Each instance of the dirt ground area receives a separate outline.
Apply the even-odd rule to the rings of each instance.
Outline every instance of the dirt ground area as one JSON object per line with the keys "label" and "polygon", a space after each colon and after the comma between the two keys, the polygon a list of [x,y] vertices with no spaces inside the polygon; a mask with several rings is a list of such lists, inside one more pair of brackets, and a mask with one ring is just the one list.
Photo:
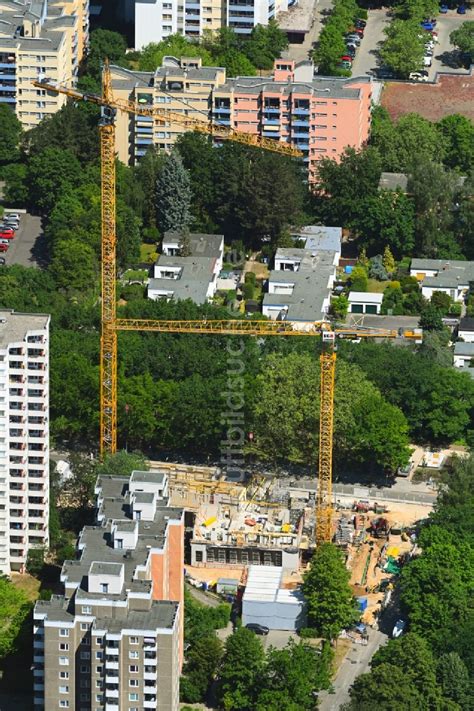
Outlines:
{"label": "dirt ground area", "polygon": [[387,109],[392,118],[396,120],[402,115],[414,112],[431,121],[437,121],[448,115],[458,113],[474,121],[474,103],[472,99],[474,92],[474,75],[441,75],[437,84],[413,84],[388,82],[385,86],[382,96],[382,106]]}
{"label": "dirt ground area", "polygon": [[186,572],[193,578],[200,581],[209,583],[210,582],[215,582],[220,578],[236,579],[240,580],[244,571],[244,567],[233,567],[227,566],[218,568],[216,567],[211,568],[209,567],[194,567],[186,564]]}
{"label": "dirt ground area", "polygon": [[25,593],[30,601],[36,601],[39,596],[40,581],[28,574],[12,573],[10,575],[13,584]]}
{"label": "dirt ground area", "polygon": [[257,279],[268,279],[269,275],[269,271],[268,266],[258,261],[255,261],[251,259],[245,263],[244,269],[244,273],[251,272],[255,273]]}

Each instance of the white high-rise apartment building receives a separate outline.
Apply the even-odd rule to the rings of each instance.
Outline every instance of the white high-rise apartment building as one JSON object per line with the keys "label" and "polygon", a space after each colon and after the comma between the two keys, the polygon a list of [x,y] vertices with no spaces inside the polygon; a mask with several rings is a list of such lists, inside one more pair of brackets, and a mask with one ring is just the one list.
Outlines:
{"label": "white high-rise apartment building", "polygon": [[49,541],[48,523],[49,516],[49,315],[17,313],[1,309],[0,314],[0,572],[7,574],[13,571],[24,571],[29,547],[48,547]]}
{"label": "white high-rise apartment building", "polygon": [[254,26],[258,24],[267,25],[270,19],[276,17],[277,13],[288,10],[288,0],[135,0],[135,49],[139,50],[151,42],[158,43],[170,35],[179,33],[191,39],[200,37],[205,30],[216,31],[222,27],[229,26],[239,34],[250,34]]}

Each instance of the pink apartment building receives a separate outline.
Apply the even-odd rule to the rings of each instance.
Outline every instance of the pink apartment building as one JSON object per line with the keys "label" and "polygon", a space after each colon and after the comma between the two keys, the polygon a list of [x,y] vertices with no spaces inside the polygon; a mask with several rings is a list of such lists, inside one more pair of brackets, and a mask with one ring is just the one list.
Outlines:
{"label": "pink apartment building", "polygon": [[317,162],[324,157],[339,159],[346,146],[360,148],[369,137],[371,114],[372,85],[369,77],[351,78],[313,77],[313,66],[309,61],[296,66],[294,61],[276,60],[274,78],[252,77],[242,77],[227,80],[223,86],[215,87],[213,93],[213,119],[241,131],[254,133],[293,144],[303,152],[303,160],[308,167],[310,183],[315,180]]}

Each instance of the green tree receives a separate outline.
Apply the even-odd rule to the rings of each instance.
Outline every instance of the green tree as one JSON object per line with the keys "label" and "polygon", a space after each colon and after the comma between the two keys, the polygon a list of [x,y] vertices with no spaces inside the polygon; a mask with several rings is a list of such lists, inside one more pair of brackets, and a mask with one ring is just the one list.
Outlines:
{"label": "green tree", "polygon": [[412,253],[414,245],[415,213],[412,201],[399,190],[395,191],[382,190],[377,194],[362,198],[358,205],[354,206],[353,216],[351,223],[354,229],[359,234],[359,242],[371,250],[380,250],[383,244],[398,256]]}
{"label": "green tree", "polygon": [[209,687],[213,680],[215,674],[223,655],[223,647],[222,643],[213,632],[212,636],[206,636],[196,640],[187,654],[185,664],[183,676],[180,681],[180,695],[183,700],[190,703],[195,703],[204,701]]}
{"label": "green tree", "polygon": [[22,126],[15,113],[7,104],[0,104],[0,165],[4,163],[14,163],[18,158],[19,154],[18,150],[22,131]]}
{"label": "green tree", "polygon": [[413,686],[402,670],[391,664],[380,664],[372,672],[358,676],[350,689],[350,702],[344,707],[344,711],[365,711],[369,708],[376,708],[382,711],[392,711],[397,708],[406,711],[430,711],[430,708],[424,698]]}
{"label": "green tree", "polygon": [[271,19],[267,26],[261,25],[256,25],[253,29],[249,38],[243,46],[243,50],[247,56],[251,64],[259,69],[272,69],[274,60],[281,56],[282,51],[288,47],[288,40],[286,35],[279,27],[275,20]]}
{"label": "green tree", "polygon": [[430,301],[432,305],[438,309],[444,315],[448,315],[452,302],[452,300],[448,293],[440,291],[433,291]]}
{"label": "green tree", "polygon": [[385,267],[384,258],[379,254],[373,257],[370,261],[369,276],[374,279],[381,281],[387,281],[388,277],[387,271]]}
{"label": "green tree", "polygon": [[96,279],[98,271],[97,259],[92,248],[77,239],[62,240],[55,247],[52,260],[50,267],[50,271],[57,284],[58,288],[63,289],[69,292],[74,291],[89,291],[96,286]]}
{"label": "green tree", "polygon": [[5,182],[4,193],[4,199],[6,203],[13,206],[22,207],[26,206],[28,199],[27,170],[26,164],[14,163],[2,167],[2,177]]}
{"label": "green tree", "polygon": [[250,76],[255,76],[257,72],[254,66],[248,57],[242,52],[236,49],[229,49],[221,54],[217,55],[215,62],[217,66],[225,68],[229,77]]}
{"label": "green tree", "polygon": [[336,26],[328,23],[323,28],[320,35],[317,47],[313,53],[314,62],[318,65],[318,74],[327,75],[338,75],[338,70],[337,68],[340,61],[340,57],[344,55],[345,49],[345,45],[342,33]]}
{"label": "green tree", "polygon": [[456,703],[463,709],[470,709],[474,700],[474,696],[471,687],[468,670],[465,664],[458,654],[454,652],[442,654],[438,661],[438,678],[444,695]]}
{"label": "green tree", "polygon": [[127,46],[126,38],[119,33],[105,29],[99,28],[94,30],[90,33],[89,48],[86,64],[88,74],[96,80],[100,79],[102,65],[105,59],[109,60],[111,64],[117,64],[121,66],[127,66],[127,62],[125,57]]}
{"label": "green tree", "polygon": [[420,29],[418,21],[400,20],[393,20],[385,31],[387,38],[383,43],[380,53],[380,57],[383,63],[395,72],[400,78],[407,78],[410,72],[419,70],[423,67],[424,45],[423,37],[420,37]]}
{"label": "green tree", "polygon": [[340,321],[344,321],[346,317],[348,312],[349,304],[348,297],[342,294],[341,295],[333,298],[331,302],[331,311],[335,318]]}
{"label": "green tree", "polygon": [[390,282],[384,291],[381,312],[383,314],[391,313],[393,315],[403,315],[404,311],[403,300],[403,294],[399,282],[393,281],[395,282]]}
{"label": "green tree", "polygon": [[164,232],[169,230],[180,231],[188,229],[191,221],[191,193],[189,172],[184,168],[181,156],[177,151],[173,151],[164,158],[163,164],[156,183],[156,197],[157,219],[160,230]]}
{"label": "green tree", "polygon": [[27,181],[29,188],[29,201],[31,206],[44,214],[50,213],[58,199],[67,193],[71,193],[81,184],[82,174],[80,163],[69,149],[47,148],[40,153],[33,155],[28,162]]}
{"label": "green tree", "polygon": [[466,117],[459,114],[454,114],[446,116],[437,123],[437,128],[443,137],[446,147],[446,153],[444,159],[444,163],[447,167],[467,173],[471,170],[474,163],[474,125],[472,121]]}
{"label": "green tree", "polygon": [[310,567],[304,577],[303,590],[308,606],[308,621],[318,634],[328,640],[336,639],[343,628],[352,624],[358,617],[357,607],[349,584],[350,574],[345,565],[343,555],[337,547],[329,543],[325,543],[317,548],[311,560]]}
{"label": "green tree", "polygon": [[[319,365],[316,359],[306,354],[291,353],[287,355],[275,354],[266,357],[264,366],[256,381],[253,411],[253,430],[255,434],[251,449],[261,457],[301,462],[314,461],[317,456],[319,424]],[[336,463],[344,461],[367,461],[394,468],[407,461],[407,425],[400,411],[384,402],[378,391],[364,378],[360,369],[339,359],[336,371],[334,449]]]}
{"label": "green tree", "polygon": [[258,696],[255,707],[256,711],[312,711],[314,707],[314,693],[322,688],[326,688],[330,685],[332,653],[328,644],[325,649],[323,654],[308,645],[291,641],[284,649],[278,649],[270,648],[266,658],[266,665],[260,681]]}
{"label": "green tree", "polygon": [[203,66],[210,66],[214,65],[214,60],[211,53],[204,47],[194,42],[188,40],[182,35],[177,33],[167,37],[159,43],[153,43],[149,44],[142,49],[139,56],[139,70],[144,71],[153,72],[162,65],[162,61],[165,56],[173,56],[179,59],[182,57],[200,57],[202,61]]}
{"label": "green tree", "polygon": [[144,224],[148,227],[156,227],[156,208],[155,204],[156,188],[156,184],[158,176],[162,167],[164,156],[157,148],[151,147],[146,152],[135,169],[135,175],[141,187],[142,193],[144,197],[143,204],[143,216]]}
{"label": "green tree", "polygon": [[68,459],[71,471],[71,477],[64,482],[61,491],[73,499],[75,504],[83,511],[91,507],[94,499],[94,489],[97,476],[97,462],[84,455],[77,452],[71,452]]}
{"label": "green tree", "polygon": [[463,23],[459,28],[450,33],[450,43],[457,47],[463,52],[470,55],[471,59],[474,55],[474,21],[468,21]]}
{"label": "green tree", "polygon": [[4,660],[8,656],[12,654],[17,648],[17,643],[20,630],[28,615],[31,609],[31,605],[28,601],[24,592],[12,584],[6,576],[0,576],[0,660]]}
{"label": "green tree", "polygon": [[383,265],[388,275],[392,276],[394,274],[396,267],[396,263],[392,253],[389,246],[387,245],[384,250],[383,257]]}
{"label": "green tree", "polygon": [[368,279],[366,270],[359,266],[353,267],[350,277],[351,287],[351,291],[362,292],[366,292],[368,288]]}
{"label": "green tree", "polygon": [[[446,140],[434,124],[417,114],[406,114],[400,117],[396,123],[392,122],[388,113],[385,109],[378,107],[374,114],[371,136],[371,145],[377,148],[383,162],[383,170],[397,172],[413,172],[414,168],[421,165],[425,168],[425,162],[430,161],[439,162],[445,156]],[[424,181],[428,184],[429,176],[425,174]],[[413,193],[408,185],[408,194]]]}
{"label": "green tree", "polygon": [[426,331],[441,331],[444,327],[442,320],[442,312],[436,304],[428,303],[422,312],[419,323],[419,327]]}
{"label": "green tree", "polygon": [[225,711],[246,711],[254,707],[255,700],[264,666],[264,653],[261,641],[252,631],[242,627],[238,629],[226,641],[224,654],[220,670],[219,698]]}
{"label": "green tree", "polygon": [[191,183],[191,190],[193,198],[193,227],[198,231],[208,231],[212,233],[216,231],[216,226],[214,216],[214,208],[216,204],[218,185],[217,174],[220,165],[219,150],[212,145],[212,141],[210,137],[197,132],[188,132],[178,138],[175,145],[181,156],[185,167],[189,172]]}
{"label": "green tree", "polygon": [[139,452],[128,452],[124,450],[120,450],[114,454],[106,456],[102,462],[97,467],[97,476],[106,476],[110,475],[117,476],[129,476],[134,470],[145,471],[149,471],[149,466],[145,457]]}
{"label": "green tree", "polygon": [[39,576],[44,566],[45,549],[41,547],[36,547],[34,548],[29,548],[27,557],[26,566],[26,571],[31,575],[35,576]]}

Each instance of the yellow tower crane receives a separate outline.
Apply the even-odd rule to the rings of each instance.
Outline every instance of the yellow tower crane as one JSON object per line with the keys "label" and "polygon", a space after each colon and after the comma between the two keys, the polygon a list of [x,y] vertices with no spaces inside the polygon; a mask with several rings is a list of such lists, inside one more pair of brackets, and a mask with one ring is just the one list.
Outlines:
{"label": "yellow tower crane", "polygon": [[113,96],[109,64],[105,62],[102,80],[102,95],[85,94],[47,79],[33,84],[50,92],[63,94],[77,101],[87,101],[103,107],[100,122],[101,172],[101,233],[102,267],[101,273],[102,297],[100,367],[100,456],[116,452],[117,445],[117,331],[148,331],[170,333],[188,333],[232,335],[281,336],[306,336],[323,338],[323,351],[320,358],[321,366],[320,446],[319,453],[318,490],[316,506],[316,539],[318,543],[331,540],[332,502],[332,460],[334,385],[336,357],[334,350],[334,335],[393,338],[403,335],[409,338],[419,338],[412,332],[399,333],[391,330],[371,330],[355,328],[331,330],[327,322],[307,323],[296,329],[291,322],[238,320],[165,321],[135,319],[117,319],[116,310],[115,139],[115,115],[119,111],[175,122],[197,131],[212,135],[220,140],[230,140],[291,156],[300,156],[301,152],[287,144],[245,133],[208,121],[201,121],[176,112],[146,106]]}

